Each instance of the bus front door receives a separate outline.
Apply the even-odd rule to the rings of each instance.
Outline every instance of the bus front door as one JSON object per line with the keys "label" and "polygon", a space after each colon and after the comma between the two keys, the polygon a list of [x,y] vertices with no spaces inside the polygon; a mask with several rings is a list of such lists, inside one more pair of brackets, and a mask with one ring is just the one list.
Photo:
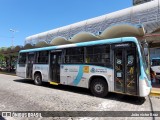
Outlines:
{"label": "bus front door", "polygon": [[32,80],[32,73],[33,69],[34,57],[34,53],[28,53],[28,57],[27,66],[27,70],[26,75],[27,73],[27,78],[31,78]]}
{"label": "bus front door", "polygon": [[136,53],[136,49],[134,48],[119,48],[114,50],[114,87],[116,92],[119,92],[134,95],[138,95],[138,91],[137,72],[138,74],[137,63],[138,65],[136,58],[137,60]]}
{"label": "bus front door", "polygon": [[52,81],[58,83],[60,83],[60,68],[61,54],[63,53],[59,52],[53,52],[52,54],[51,52],[51,57],[49,58],[51,58],[50,62],[51,60],[50,67],[50,76]]}

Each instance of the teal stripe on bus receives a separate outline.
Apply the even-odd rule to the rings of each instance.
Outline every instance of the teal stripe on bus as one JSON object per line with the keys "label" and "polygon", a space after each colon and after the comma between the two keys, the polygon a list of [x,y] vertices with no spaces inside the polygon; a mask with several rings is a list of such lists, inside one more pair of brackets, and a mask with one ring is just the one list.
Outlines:
{"label": "teal stripe on bus", "polygon": [[83,66],[79,66],[79,69],[78,74],[73,82],[73,85],[77,86],[81,80],[83,75]]}

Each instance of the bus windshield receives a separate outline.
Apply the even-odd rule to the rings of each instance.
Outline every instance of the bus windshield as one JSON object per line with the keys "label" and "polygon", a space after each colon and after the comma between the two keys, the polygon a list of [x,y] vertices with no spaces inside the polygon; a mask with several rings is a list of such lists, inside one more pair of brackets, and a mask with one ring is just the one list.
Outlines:
{"label": "bus windshield", "polygon": [[[144,70],[146,73],[148,77],[149,78],[150,78],[149,71],[149,65],[150,67],[149,62],[149,54],[145,55],[145,53],[144,49],[145,49],[149,50],[147,45],[146,44],[144,45],[145,44],[141,45],[140,43],[141,52],[142,54],[142,58],[143,64],[142,62],[144,69]],[[147,51],[148,53],[150,52],[148,51]]]}

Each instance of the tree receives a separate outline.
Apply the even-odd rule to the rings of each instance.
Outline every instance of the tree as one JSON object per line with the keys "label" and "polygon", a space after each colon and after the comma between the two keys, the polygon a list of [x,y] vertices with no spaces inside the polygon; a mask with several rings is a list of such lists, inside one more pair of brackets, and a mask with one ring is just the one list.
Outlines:
{"label": "tree", "polygon": [[4,64],[5,60],[4,55],[0,54],[0,66],[2,66]]}

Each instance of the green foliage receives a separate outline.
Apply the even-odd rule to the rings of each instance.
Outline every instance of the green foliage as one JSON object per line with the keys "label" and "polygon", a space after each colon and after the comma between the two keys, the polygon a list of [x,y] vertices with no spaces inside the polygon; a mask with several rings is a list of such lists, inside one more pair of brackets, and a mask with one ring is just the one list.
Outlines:
{"label": "green foliage", "polygon": [[4,60],[4,55],[0,54],[0,62],[3,62]]}
{"label": "green foliage", "polygon": [[1,53],[0,56],[0,67],[3,66],[4,66],[5,59],[3,55]]}

